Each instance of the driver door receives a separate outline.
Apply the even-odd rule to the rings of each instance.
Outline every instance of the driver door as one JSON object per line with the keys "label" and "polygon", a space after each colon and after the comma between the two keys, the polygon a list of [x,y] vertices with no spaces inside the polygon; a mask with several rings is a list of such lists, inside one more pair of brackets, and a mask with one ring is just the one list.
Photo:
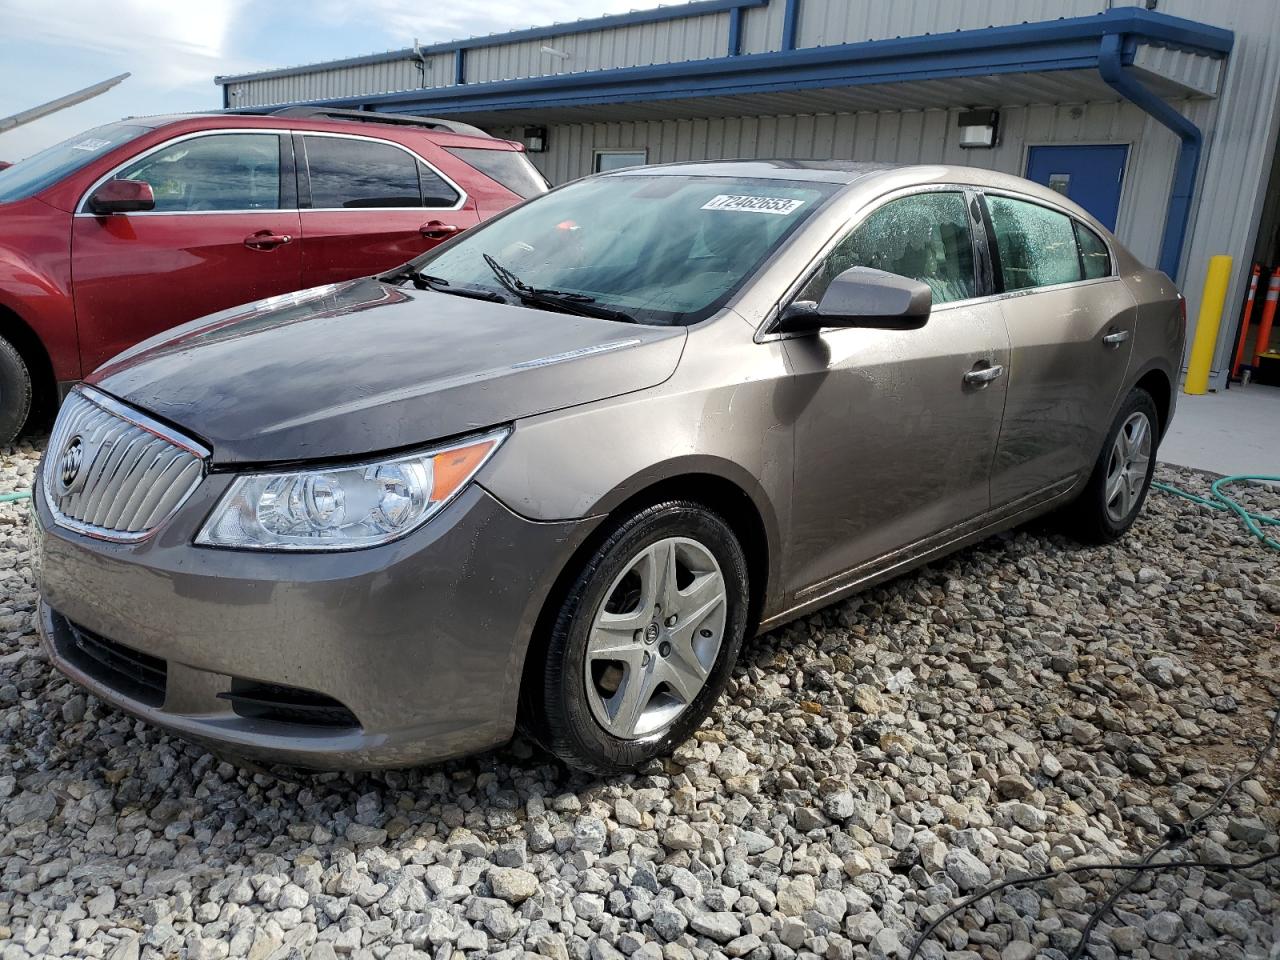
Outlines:
{"label": "driver door", "polygon": [[894,198],[878,207],[836,245],[797,299],[818,301],[833,277],[855,265],[872,267],[926,282],[933,290],[934,306],[928,322],[917,330],[846,328],[783,341],[799,394],[807,399],[797,417],[794,434],[792,567],[785,578],[799,603],[818,598],[879,569],[893,566],[899,553],[989,511],[991,468],[999,437],[1006,390],[1010,343],[998,305],[981,302],[976,237],[981,229],[975,199],[959,188],[953,191],[927,191]]}
{"label": "driver door", "polygon": [[239,132],[222,131],[174,140],[124,165],[113,176],[149,182],[157,201],[153,211],[98,216],[83,210],[74,217],[72,244],[73,296],[79,331],[83,373],[88,373],[113,356],[144,339],[192,319],[255,300],[301,288],[301,246],[290,142],[277,134],[247,130]]}

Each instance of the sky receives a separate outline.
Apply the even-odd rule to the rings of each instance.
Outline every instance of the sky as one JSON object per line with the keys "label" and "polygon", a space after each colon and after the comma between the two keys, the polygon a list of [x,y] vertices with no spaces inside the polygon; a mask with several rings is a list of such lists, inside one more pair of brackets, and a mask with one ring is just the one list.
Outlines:
{"label": "sky", "polygon": [[221,108],[221,89],[212,82],[216,76],[411,47],[415,38],[424,44],[655,6],[658,0],[452,0],[448,3],[413,0],[255,0],[0,0],[0,118],[10,115],[126,71],[133,76],[102,96],[0,135],[0,160],[14,161],[89,128],[127,116]]}

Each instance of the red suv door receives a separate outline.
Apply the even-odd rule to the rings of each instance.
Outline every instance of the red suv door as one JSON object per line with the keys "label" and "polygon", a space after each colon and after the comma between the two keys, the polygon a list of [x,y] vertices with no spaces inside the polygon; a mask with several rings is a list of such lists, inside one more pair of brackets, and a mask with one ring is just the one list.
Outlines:
{"label": "red suv door", "polygon": [[176,324],[237,305],[302,287],[300,230],[290,137],[271,132],[242,130],[191,134],[155,147],[116,170],[112,176],[148,182],[156,198],[154,211],[96,216],[80,205],[74,218],[72,245],[73,293],[85,373],[133,344]]}
{"label": "red suv door", "polygon": [[402,145],[361,136],[310,132],[294,135],[295,152],[299,159],[299,202],[302,220],[302,270],[304,287],[339,281],[381,272],[407,261],[480,220],[474,203],[459,186]]}

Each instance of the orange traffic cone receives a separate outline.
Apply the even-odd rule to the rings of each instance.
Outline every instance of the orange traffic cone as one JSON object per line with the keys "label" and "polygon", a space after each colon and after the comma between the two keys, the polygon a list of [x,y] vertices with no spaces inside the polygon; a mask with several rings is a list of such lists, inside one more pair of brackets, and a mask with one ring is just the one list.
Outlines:
{"label": "orange traffic cone", "polygon": [[1244,359],[1247,337],[1261,273],[1261,266],[1255,262],[1252,269],[1248,293],[1241,320],[1239,340],[1231,375],[1232,378],[1238,378]]}
{"label": "orange traffic cone", "polygon": [[1280,269],[1271,276],[1266,296],[1260,328],[1255,346],[1254,366],[1258,366],[1262,355],[1268,352],[1270,336],[1277,308],[1277,301],[1280,301]]}

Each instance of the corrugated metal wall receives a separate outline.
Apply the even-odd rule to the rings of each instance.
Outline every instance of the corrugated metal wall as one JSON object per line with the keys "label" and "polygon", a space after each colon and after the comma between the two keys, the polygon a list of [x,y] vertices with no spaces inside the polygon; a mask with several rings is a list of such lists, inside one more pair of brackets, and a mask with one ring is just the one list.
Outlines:
{"label": "corrugated metal wall", "polygon": [[[726,56],[729,15],[724,13],[682,20],[645,24],[469,50],[466,55],[466,80],[470,83],[703,59]],[[567,60],[541,51],[544,46],[569,54]]]}
{"label": "corrugated metal wall", "polygon": [[[727,158],[826,158],[891,162],[969,164],[1015,174],[1023,173],[1027,146],[1045,143],[1128,143],[1131,149],[1116,234],[1145,262],[1156,261],[1177,146],[1176,138],[1132,104],[1097,103],[1083,104],[1001,108],[1001,143],[994,150],[966,150],[958,147],[958,110],[938,110],[642,122],[557,125],[549,129],[549,151],[532,158],[554,184],[592,173],[595,150],[645,149],[650,163]],[[1204,123],[1213,107],[1208,101],[1189,101],[1181,107],[1197,123]],[[518,138],[519,130],[495,130],[498,135]]]}
{"label": "corrugated metal wall", "polygon": [[[466,80],[473,83],[726,56],[729,14],[721,13],[663,22],[606,29],[472,49],[466,53]],[[818,46],[1092,14],[1107,8],[1105,0],[822,0],[806,0],[800,7],[798,46]],[[318,70],[291,76],[228,83],[233,106],[258,106],[288,102],[453,85],[455,73],[452,53],[433,56],[424,79],[414,62],[404,61]],[[786,0],[773,0],[767,7],[744,9],[743,54],[780,49]],[[569,54],[567,60],[541,51],[545,45]]]}
{"label": "corrugated metal wall", "polygon": [[1273,0],[1239,0],[1207,4],[1199,0],[1161,0],[1160,12],[1196,19],[1235,31],[1235,43],[1222,84],[1212,128],[1202,123],[1206,136],[1206,148],[1183,264],[1181,286],[1188,299],[1190,319],[1195,325],[1208,257],[1228,252],[1235,260],[1226,316],[1220,329],[1215,359],[1214,385],[1221,387],[1229,370],[1239,307],[1242,302],[1273,156],[1280,131],[1280,3]]}
{"label": "corrugated metal wall", "polygon": [[1108,6],[1106,0],[935,0],[907,2],[903,0],[806,0],[800,5],[797,46],[806,47],[919,35],[1051,19],[1082,16],[1100,12]]}

